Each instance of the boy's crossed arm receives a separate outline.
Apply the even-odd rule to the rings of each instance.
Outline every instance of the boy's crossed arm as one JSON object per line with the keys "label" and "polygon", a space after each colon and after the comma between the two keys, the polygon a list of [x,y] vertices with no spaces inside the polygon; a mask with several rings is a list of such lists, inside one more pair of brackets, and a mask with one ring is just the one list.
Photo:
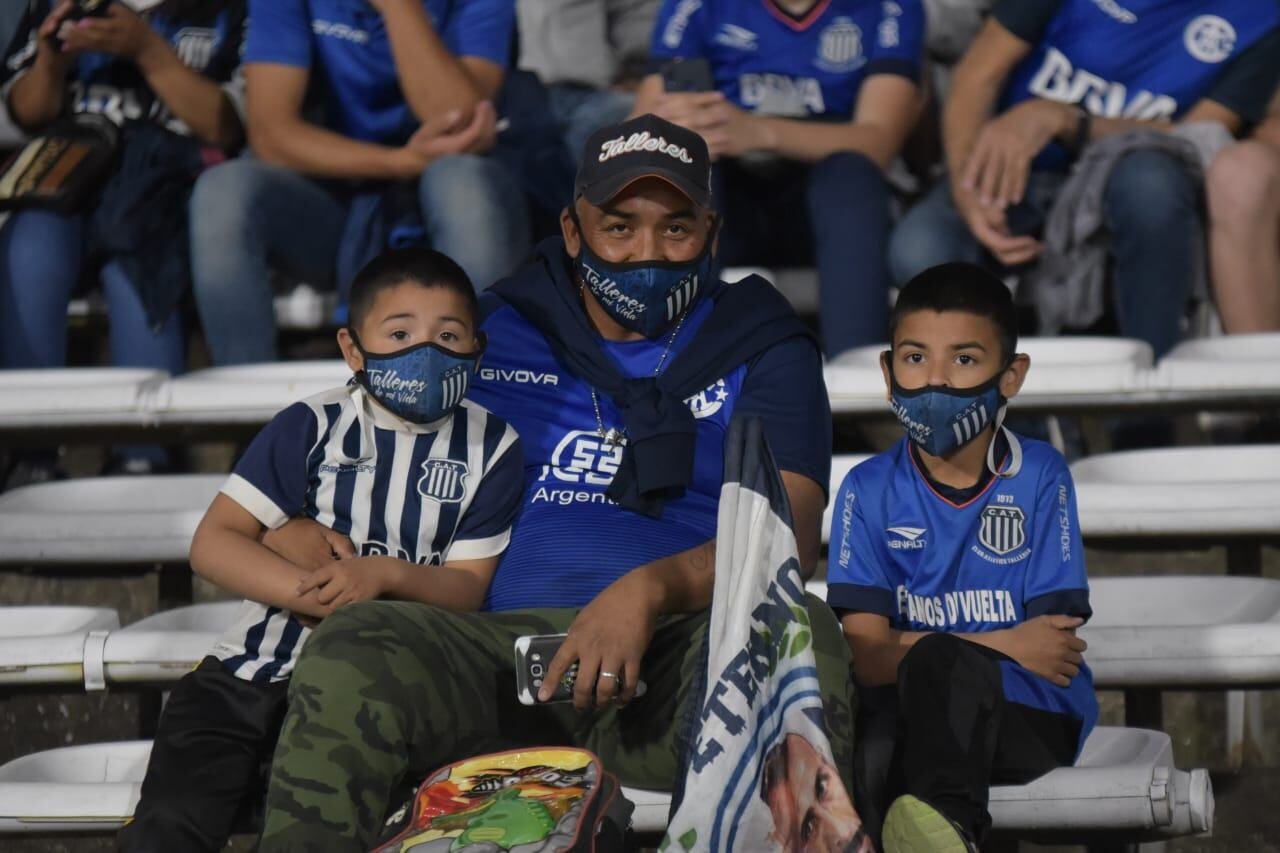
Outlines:
{"label": "boy's crossed arm", "polygon": [[451,562],[425,573],[420,566],[387,556],[355,557],[350,541],[341,535],[320,536],[333,553],[353,555],[319,564],[298,565],[260,542],[265,527],[233,498],[218,494],[197,529],[191,548],[191,565],[198,575],[246,598],[320,620],[344,604],[385,596],[432,604],[456,610],[476,610],[480,606],[497,563],[497,557]]}
{"label": "boy's crossed arm", "polygon": [[[1078,673],[1087,645],[1074,631],[1085,621],[1081,618],[1062,615],[1042,615],[1008,628],[985,632],[954,634],[964,640],[988,647],[1009,657],[1025,668],[1059,686],[1066,687]],[[896,683],[898,666],[911,647],[928,633],[893,629],[885,616],[867,612],[846,613],[840,620],[851,649],[854,669],[859,681],[869,687]]]}

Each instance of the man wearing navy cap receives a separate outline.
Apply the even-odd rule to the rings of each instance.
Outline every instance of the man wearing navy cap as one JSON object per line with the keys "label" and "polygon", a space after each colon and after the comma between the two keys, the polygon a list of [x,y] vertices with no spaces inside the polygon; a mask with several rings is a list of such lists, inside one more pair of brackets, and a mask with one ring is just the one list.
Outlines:
{"label": "man wearing navy cap", "polygon": [[[572,206],[562,211],[562,236],[542,243],[531,266],[482,295],[483,327],[491,343],[471,397],[516,427],[522,438],[526,476],[523,511],[490,589],[484,614],[464,616],[423,605],[377,602],[344,607],[318,626],[294,672],[292,705],[275,759],[262,850],[367,850],[397,785],[464,757],[519,746],[572,743],[591,748],[626,785],[670,789],[678,775],[677,723],[684,717],[714,580],[716,522],[726,430],[733,413],[761,417],[790,499],[800,558],[807,576],[816,564],[831,452],[831,424],[818,347],[784,300],[761,278],[726,286],[711,274],[717,222],[710,200],[710,157],[701,136],[652,115],[599,130],[589,141],[580,163]],[[810,614],[836,767],[851,767],[849,660],[832,615],[815,606]],[[578,664],[573,703],[524,706],[517,699],[512,649],[517,636],[569,633],[544,677],[544,694],[572,663]],[[319,535],[306,521],[294,521],[286,538]]]}

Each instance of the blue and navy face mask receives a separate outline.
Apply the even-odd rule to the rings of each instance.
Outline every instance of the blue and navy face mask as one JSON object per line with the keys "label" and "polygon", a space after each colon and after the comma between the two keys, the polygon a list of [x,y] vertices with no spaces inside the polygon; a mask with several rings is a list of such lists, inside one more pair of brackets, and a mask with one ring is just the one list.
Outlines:
{"label": "blue and navy face mask", "polygon": [[998,415],[1005,402],[998,389],[999,382],[1008,365],[989,380],[975,387],[958,389],[944,386],[927,386],[912,390],[905,389],[899,385],[890,368],[892,386],[891,407],[910,438],[919,448],[934,456],[946,456],[973,440],[992,422],[998,422]]}
{"label": "blue and navy face mask", "polygon": [[651,339],[656,338],[692,303],[710,278],[712,265],[711,249],[717,230],[714,226],[704,247],[695,259],[683,262],[649,261],[614,263],[603,260],[591,250],[583,238],[575,263],[576,269],[583,282],[609,316],[623,327]]}
{"label": "blue and navy face mask", "polygon": [[348,328],[354,343],[364,357],[364,369],[356,373],[355,379],[382,406],[406,421],[421,424],[438,420],[454,409],[465,397],[487,344],[483,332],[477,333],[479,348],[472,354],[457,353],[432,342],[424,342],[389,354],[373,354],[365,350],[352,330]]}

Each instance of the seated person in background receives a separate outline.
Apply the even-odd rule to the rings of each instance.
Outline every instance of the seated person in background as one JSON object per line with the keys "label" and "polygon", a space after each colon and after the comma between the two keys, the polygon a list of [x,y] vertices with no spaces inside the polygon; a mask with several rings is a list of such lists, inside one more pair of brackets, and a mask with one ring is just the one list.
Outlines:
{"label": "seated person in background", "polygon": [[[948,177],[900,221],[890,244],[890,264],[899,285],[925,269],[950,260],[980,261],[988,254],[1003,268],[1032,264],[1044,247],[1036,235],[1074,157],[1089,141],[1135,129],[1166,131],[1183,122],[1218,122],[1234,134],[1262,118],[1280,67],[1280,9],[1277,4],[1240,0],[1168,0],[1109,4],[1088,0],[1005,0],[999,3],[956,69],[942,124]],[[1120,334],[1149,342],[1158,358],[1176,344],[1195,278],[1202,231],[1200,187],[1178,156],[1159,148],[1141,147],[1122,154],[1109,174],[1100,203],[1109,238],[1111,292]]]}
{"label": "seated person in background", "polygon": [[641,74],[647,63],[649,40],[661,0],[518,0],[516,7],[520,45],[519,67],[534,72],[547,87],[556,120],[563,128],[564,139],[573,163],[578,161],[588,136],[599,128],[624,120],[634,104],[632,69],[639,67]]}
{"label": "seated person in background", "polygon": [[1018,393],[1029,368],[1028,356],[1017,353],[1016,313],[1009,292],[997,278],[972,264],[952,263],[927,270],[904,287],[891,315],[891,347],[881,359],[889,400],[907,435],[897,446],[850,471],[838,493],[828,572],[828,601],[840,616],[853,656],[860,702],[854,775],[859,812],[873,828],[894,796],[882,829],[885,853],[974,850],[990,827],[988,792],[990,784],[1020,784],[1073,761],[1099,715],[1090,672],[1081,658],[1086,644],[1073,633],[1091,614],[1073,485],[1064,458],[1048,444],[1018,437],[1002,426],[1006,402]]}
{"label": "seated person in background", "polygon": [[[377,250],[396,224],[420,219],[428,244],[455,259],[481,291],[527,258],[529,245],[527,211],[516,178],[496,160],[483,155],[496,141],[496,119],[491,101],[500,87],[511,43],[514,13],[510,0],[313,0],[250,0],[251,26],[245,50],[249,139],[254,154],[212,170],[199,182],[192,203],[192,264],[198,307],[215,364],[275,361],[277,354],[270,267],[324,290],[346,280],[368,249]],[[406,204],[394,190],[404,189],[407,182],[413,199]]]}
{"label": "seated person in background", "polygon": [[[231,152],[244,138],[240,111],[243,89],[238,67],[245,25],[245,0],[166,0],[139,16],[124,2],[111,2],[103,17],[71,21],[72,2],[37,0],[29,4],[6,61],[3,97],[14,124],[35,135],[67,115],[96,114],[123,128],[118,175],[82,209],[69,214],[31,208],[13,213],[0,229],[0,368],[61,367],[67,363],[67,304],[88,267],[101,282],[109,311],[111,360],[116,366],[153,368],[180,374],[186,362],[180,305],[188,282],[186,200],[207,146]],[[111,468],[145,470],[164,467],[167,461],[159,447],[121,448]],[[43,479],[52,474],[54,460],[25,457],[30,470],[16,479]]]}
{"label": "seated person in background", "polygon": [[651,112],[702,134],[718,162],[714,202],[726,218],[719,256],[724,265],[790,266],[815,263],[820,284],[822,333],[827,356],[880,340],[886,323],[890,282],[884,251],[890,231],[890,190],[884,174],[899,152],[920,111],[924,21],[920,0],[710,0],[700,3],[666,0],[655,29],[650,55],[655,66],[678,57],[683,63],[647,77],[638,93],[635,114]]}
{"label": "seated person in background", "polygon": [[[215,851],[223,849],[238,814],[259,804],[262,766],[269,761],[284,714],[288,679],[312,626],[348,604],[386,597],[472,612],[480,607],[518,511],[523,481],[522,455],[514,429],[464,397],[486,341],[476,329],[476,299],[465,273],[447,257],[425,249],[407,249],[385,253],[363,268],[352,287],[349,326],[338,332],[339,343],[357,381],[289,406],[259,433],[205,515],[192,541],[191,566],[203,577],[246,598],[238,618],[199,667],[180,681],[165,706],[134,819],[119,836],[122,851]],[[297,515],[324,526],[336,556],[306,566],[283,559],[258,542],[265,529],[275,529]]]}
{"label": "seated person in background", "polygon": [[[714,582],[716,525],[727,427],[734,414],[760,416],[790,500],[802,574],[810,576],[817,560],[831,449],[830,413],[816,344],[782,297],[760,278],[725,286],[711,276],[715,215],[709,206],[711,163],[700,136],[650,115],[598,131],[582,156],[571,207],[562,214],[563,237],[544,241],[533,264],[481,297],[488,310],[482,326],[493,338],[474,397],[521,432],[527,485],[520,520],[489,589],[485,613],[474,616],[413,604],[353,605],[322,622],[302,655],[291,685],[292,701],[275,758],[261,850],[367,851],[399,786],[454,760],[517,746],[577,744],[594,750],[624,784],[660,789],[673,787],[679,771],[678,731],[688,704]],[[831,747],[842,773],[851,766],[849,651],[829,610],[813,600],[810,615]],[[520,705],[511,649],[517,636],[568,632],[544,679],[544,694],[576,660],[574,704]],[[298,520],[279,535],[321,536],[316,524]],[[624,141],[643,136],[655,145],[627,148]]]}
{"label": "seated person in background", "polygon": [[1207,179],[1210,245],[1213,284],[1222,327],[1228,334],[1280,331],[1280,90],[1276,91],[1267,118],[1254,129],[1249,139],[1220,153],[1212,164]]}

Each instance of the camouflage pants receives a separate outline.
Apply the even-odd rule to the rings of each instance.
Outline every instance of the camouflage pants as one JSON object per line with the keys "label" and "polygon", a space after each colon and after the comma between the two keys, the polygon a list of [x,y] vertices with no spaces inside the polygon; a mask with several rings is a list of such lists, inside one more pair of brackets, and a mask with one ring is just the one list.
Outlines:
{"label": "camouflage pants", "polygon": [[[701,655],[707,613],[662,618],[642,665],[648,693],[625,708],[579,714],[568,704],[529,707],[518,703],[513,662],[513,642],[521,635],[565,632],[578,611],[568,609],[459,614],[422,604],[402,602],[370,602],[347,606],[325,620],[309,639],[291,679],[289,709],[275,755],[260,851],[368,851],[378,834],[393,791],[422,778],[436,768],[467,757],[521,746],[574,745],[593,750],[626,786],[671,789],[678,774],[677,729]],[[838,768],[852,768],[851,678],[848,647],[832,612],[811,596],[809,606],[830,737]]]}

